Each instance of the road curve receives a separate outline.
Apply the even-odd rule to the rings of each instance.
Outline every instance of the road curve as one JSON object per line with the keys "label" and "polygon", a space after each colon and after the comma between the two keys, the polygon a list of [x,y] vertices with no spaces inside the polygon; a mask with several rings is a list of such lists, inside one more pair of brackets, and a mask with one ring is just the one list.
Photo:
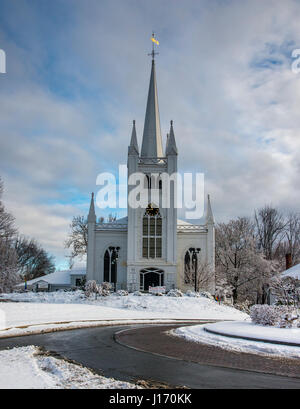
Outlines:
{"label": "road curve", "polygon": [[192,388],[294,388],[300,389],[300,379],[286,377],[207,365],[191,362],[178,360],[132,349],[118,343],[114,339],[114,333],[134,327],[126,326],[103,327],[83,329],[4,339],[0,339],[0,350],[20,346],[32,345],[41,346],[49,351],[53,351],[68,359],[76,361],[102,375],[126,381],[147,380],[153,380],[175,386],[186,386]]}

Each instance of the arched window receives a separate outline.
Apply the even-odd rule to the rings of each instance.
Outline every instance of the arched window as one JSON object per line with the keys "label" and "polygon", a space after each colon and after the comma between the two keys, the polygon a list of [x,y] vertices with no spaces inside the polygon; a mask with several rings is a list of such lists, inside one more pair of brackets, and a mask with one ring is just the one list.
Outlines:
{"label": "arched window", "polygon": [[196,259],[194,255],[189,251],[190,250],[186,251],[184,259],[184,283],[187,284],[194,284],[195,280],[195,275]]}
{"label": "arched window", "polygon": [[143,219],[143,247],[142,254],[144,258],[162,258],[162,219],[158,208],[153,206],[149,204],[145,212]]}
{"label": "arched window", "polygon": [[120,248],[121,247],[114,247],[110,246],[105,252],[104,257],[104,268],[103,281],[105,282],[109,282],[114,284],[114,289],[116,289],[117,277],[117,267],[118,255]]}
{"label": "arched window", "polygon": [[145,181],[144,188],[147,189],[151,189],[151,178],[147,173],[145,176]]}

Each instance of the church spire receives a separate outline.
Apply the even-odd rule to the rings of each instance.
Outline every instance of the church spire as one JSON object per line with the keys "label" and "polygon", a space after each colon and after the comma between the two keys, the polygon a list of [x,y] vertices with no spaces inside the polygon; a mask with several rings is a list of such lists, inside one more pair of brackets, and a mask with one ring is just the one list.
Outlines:
{"label": "church spire", "polygon": [[135,121],[134,119],[133,121],[133,125],[131,139],[130,144],[128,150],[128,154],[134,155],[138,155],[139,153],[137,138],[136,132]]}
{"label": "church spire", "polygon": [[94,204],[94,193],[92,193],[91,198],[90,207],[88,217],[88,223],[95,223],[96,221],[96,216]]}
{"label": "church spire", "polygon": [[141,153],[141,157],[148,158],[152,158],[163,157],[162,141],[160,123],[158,100],[157,86],[156,82],[155,61],[152,57],[152,64],[150,80],[148,95],[147,104],[144,127],[142,146]]}
{"label": "church spire", "polygon": [[170,126],[170,130],[167,141],[166,151],[166,155],[177,155],[178,153],[175,138],[173,127],[173,122],[171,119]]}
{"label": "church spire", "polygon": [[210,195],[208,195],[207,198],[207,204],[206,219],[206,223],[209,224],[214,224],[214,218],[211,206],[210,197]]}

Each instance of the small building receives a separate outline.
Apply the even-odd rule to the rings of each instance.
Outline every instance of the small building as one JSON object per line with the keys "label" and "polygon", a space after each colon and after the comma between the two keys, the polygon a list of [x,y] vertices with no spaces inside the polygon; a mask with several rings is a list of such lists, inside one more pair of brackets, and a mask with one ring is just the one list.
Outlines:
{"label": "small building", "polygon": [[[72,270],[57,271],[53,273],[40,277],[31,280],[26,282],[26,288],[29,290],[38,292],[39,291],[49,292],[61,290],[69,290],[78,288],[82,286],[85,280],[86,275],[86,271],[83,269],[75,269]],[[25,283],[21,283],[16,287],[25,289]]]}

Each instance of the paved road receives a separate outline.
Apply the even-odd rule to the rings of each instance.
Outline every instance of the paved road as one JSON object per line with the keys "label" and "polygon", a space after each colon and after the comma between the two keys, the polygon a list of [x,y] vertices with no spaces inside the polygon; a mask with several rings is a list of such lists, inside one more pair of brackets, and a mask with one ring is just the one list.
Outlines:
{"label": "paved road", "polygon": [[58,332],[5,339],[0,339],[0,350],[8,347],[32,345],[42,346],[50,351],[54,351],[65,357],[76,361],[106,376],[127,381],[134,381],[138,379],[154,380],[167,383],[174,386],[185,386],[195,388],[300,388],[300,380],[292,378],[224,368],[177,360],[131,349],[115,342],[114,337],[115,332],[128,328],[130,326],[120,326],[118,327],[102,327]]}

